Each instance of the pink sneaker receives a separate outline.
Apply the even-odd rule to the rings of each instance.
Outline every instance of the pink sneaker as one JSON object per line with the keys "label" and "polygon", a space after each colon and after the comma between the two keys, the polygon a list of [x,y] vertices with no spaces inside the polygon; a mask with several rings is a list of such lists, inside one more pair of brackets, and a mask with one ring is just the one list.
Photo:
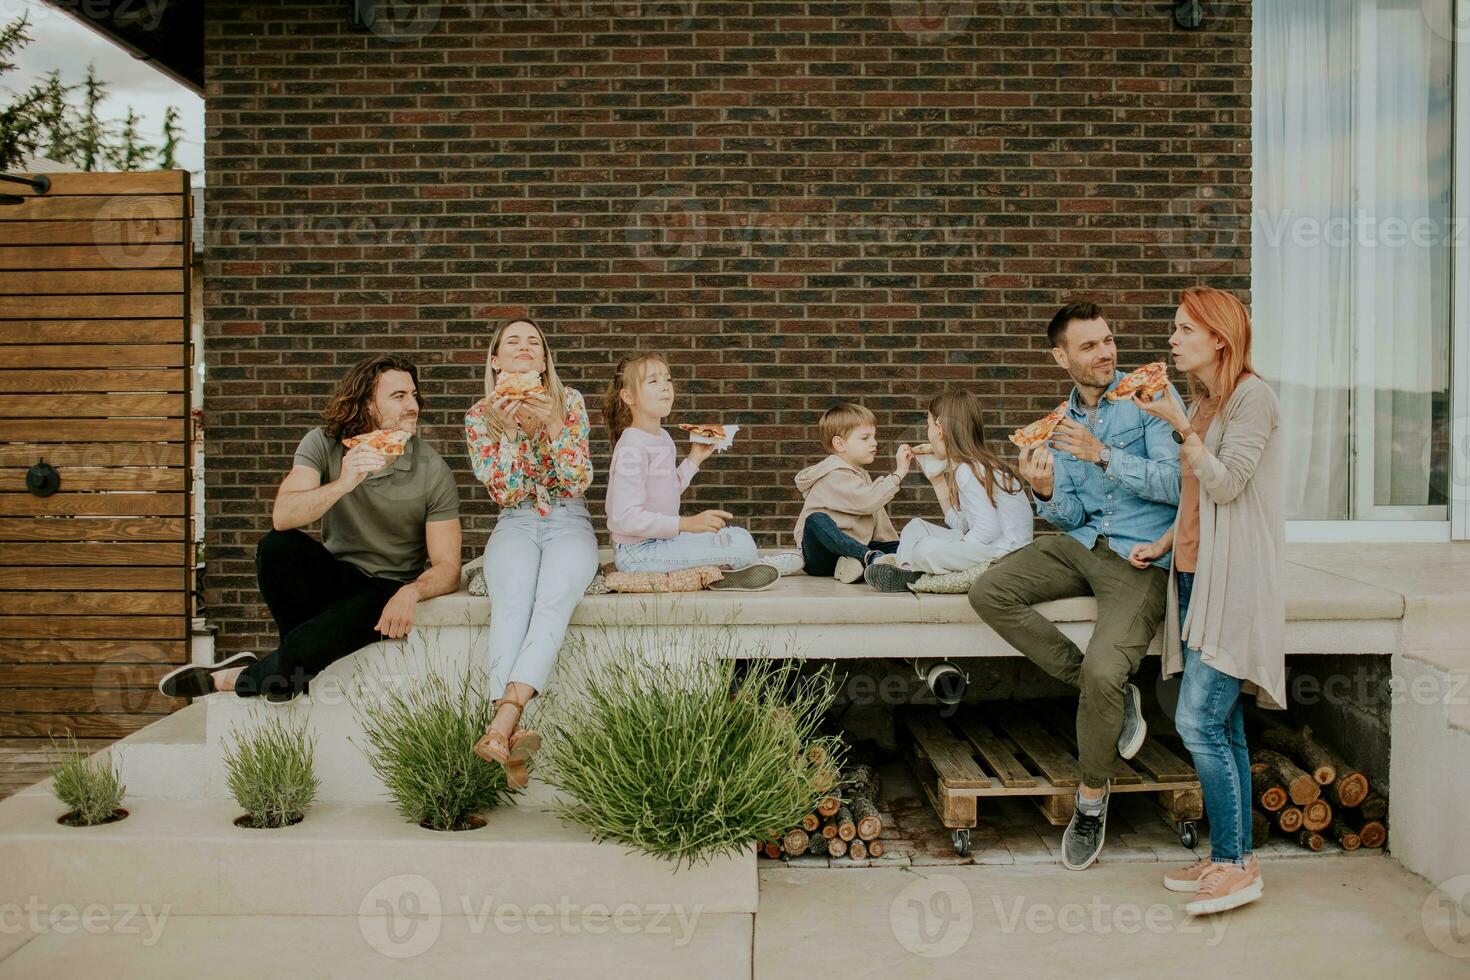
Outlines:
{"label": "pink sneaker", "polygon": [[[1207,856],[1185,867],[1165,873],[1164,886],[1171,891],[1191,893],[1197,891],[1199,881],[1214,864]],[[1247,860],[1245,866],[1259,874],[1258,860],[1253,852]]]}
{"label": "pink sneaker", "polygon": [[1200,879],[1194,900],[1186,904],[1185,911],[1190,915],[1205,915],[1233,909],[1258,899],[1262,893],[1262,879],[1258,868],[1232,864],[1212,864]]}

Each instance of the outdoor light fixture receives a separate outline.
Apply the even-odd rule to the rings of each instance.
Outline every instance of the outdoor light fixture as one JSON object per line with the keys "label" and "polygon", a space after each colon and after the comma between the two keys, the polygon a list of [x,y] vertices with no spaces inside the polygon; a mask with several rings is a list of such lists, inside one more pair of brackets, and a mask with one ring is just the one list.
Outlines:
{"label": "outdoor light fixture", "polygon": [[[49,178],[44,175],[39,175],[33,178],[0,173],[0,181],[19,183],[29,186],[38,194],[46,194],[51,187]],[[0,194],[0,205],[21,205],[28,199],[18,195]]]}
{"label": "outdoor light fixture", "polygon": [[946,660],[922,659],[913,661],[916,673],[939,703],[945,705],[954,705],[960,703],[967,688],[967,677],[956,665]]}
{"label": "outdoor light fixture", "polygon": [[1175,22],[1182,28],[1188,30],[1198,29],[1203,25],[1204,17],[1203,0],[1179,0],[1174,11]]}

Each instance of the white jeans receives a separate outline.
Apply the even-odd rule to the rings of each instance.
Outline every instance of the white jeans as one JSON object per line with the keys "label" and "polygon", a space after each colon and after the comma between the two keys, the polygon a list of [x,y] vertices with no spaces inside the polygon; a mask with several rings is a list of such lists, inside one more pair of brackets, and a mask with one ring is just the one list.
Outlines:
{"label": "white jeans", "polygon": [[492,608],[489,635],[491,698],[501,698],[508,683],[522,683],[542,693],[561,648],[570,618],[598,569],[598,546],[584,499],[578,498],[553,499],[549,516],[541,518],[530,501],[501,512],[485,550],[484,573]]}
{"label": "white jeans", "polygon": [[954,529],[918,519],[908,521],[901,531],[897,559],[900,565],[924,573],[944,573],[962,570],[995,557],[993,551],[985,545],[967,541],[963,533]]}
{"label": "white jeans", "polygon": [[618,544],[615,550],[615,565],[620,572],[669,572],[709,565],[740,569],[755,563],[759,558],[758,549],[750,533],[741,527],[729,526],[718,532],[681,532],[671,539],[648,539],[630,544]]}

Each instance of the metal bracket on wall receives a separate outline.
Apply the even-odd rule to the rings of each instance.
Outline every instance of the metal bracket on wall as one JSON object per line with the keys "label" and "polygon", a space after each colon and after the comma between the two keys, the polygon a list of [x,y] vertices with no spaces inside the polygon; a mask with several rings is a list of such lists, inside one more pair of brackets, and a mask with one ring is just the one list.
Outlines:
{"label": "metal bracket on wall", "polygon": [[1177,25],[1186,30],[1192,30],[1200,28],[1204,22],[1204,0],[1181,0],[1176,5],[1174,12],[1174,18]]}
{"label": "metal bracket on wall", "polygon": [[[0,173],[0,181],[19,183],[29,186],[38,194],[45,194],[49,191],[51,184],[49,178],[44,175],[29,177]],[[0,194],[0,205],[23,205],[28,198],[18,195]]]}

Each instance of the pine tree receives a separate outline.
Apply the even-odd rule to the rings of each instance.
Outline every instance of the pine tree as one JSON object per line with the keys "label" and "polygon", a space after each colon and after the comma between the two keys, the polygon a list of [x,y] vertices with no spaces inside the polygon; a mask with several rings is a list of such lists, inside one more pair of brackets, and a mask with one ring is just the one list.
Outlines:
{"label": "pine tree", "polygon": [[[89,64],[84,81],[77,85],[66,85],[58,71],[49,72],[43,80],[0,106],[0,170],[16,170],[28,156],[41,154],[82,171],[94,171],[114,167],[126,170],[150,169],[156,159],[159,169],[175,168],[177,149],[182,139],[176,107],[166,108],[162,145],[155,147],[141,138],[138,118],[130,107],[124,120],[112,121],[103,117],[100,106],[107,96],[107,86]],[[12,56],[31,41],[28,18],[23,14],[19,19],[0,25],[0,77],[16,69]],[[81,93],[79,104],[72,99],[79,88]]]}
{"label": "pine tree", "polygon": [[100,169],[108,158],[107,127],[97,111],[106,94],[106,85],[96,77],[94,64],[89,64],[86,77],[82,84],[83,102],[78,111],[78,123],[75,129],[75,149],[69,160],[80,170],[89,172]]}
{"label": "pine tree", "polygon": [[[0,108],[0,170],[13,168],[20,160],[36,151],[38,123],[36,119],[36,107],[39,101],[38,91],[34,88],[19,95],[8,104]],[[32,39],[27,32],[28,18],[23,16],[17,20],[0,26],[0,77],[16,68],[10,57]]]}
{"label": "pine tree", "polygon": [[175,168],[177,148],[181,140],[182,133],[178,125],[179,110],[170,105],[165,111],[162,130],[163,142],[158,149],[159,156],[158,167],[165,170]]}

